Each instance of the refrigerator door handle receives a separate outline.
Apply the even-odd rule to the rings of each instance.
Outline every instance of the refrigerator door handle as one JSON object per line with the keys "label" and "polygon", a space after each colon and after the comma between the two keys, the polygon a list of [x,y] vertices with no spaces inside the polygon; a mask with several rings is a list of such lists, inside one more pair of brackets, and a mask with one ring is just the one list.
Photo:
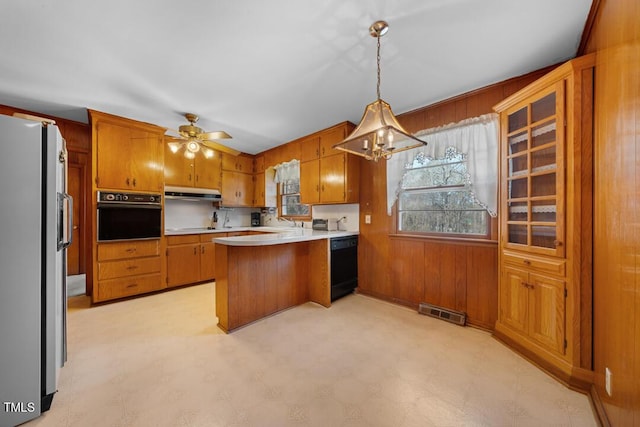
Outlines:
{"label": "refrigerator door handle", "polygon": [[57,249],[59,250],[67,248],[71,245],[73,232],[73,199],[68,193],[58,193],[59,212],[60,216],[63,220],[63,223],[59,223],[59,227]]}

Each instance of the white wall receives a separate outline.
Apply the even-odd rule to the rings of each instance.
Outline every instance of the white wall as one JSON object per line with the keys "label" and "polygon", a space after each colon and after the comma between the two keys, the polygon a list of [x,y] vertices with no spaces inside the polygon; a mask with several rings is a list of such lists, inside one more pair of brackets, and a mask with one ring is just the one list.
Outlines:
{"label": "white wall", "polygon": [[200,228],[210,226],[213,212],[217,212],[218,218],[218,229],[224,226],[225,215],[228,219],[227,226],[250,226],[250,212],[259,212],[259,209],[247,208],[214,208],[210,202],[169,199],[165,199],[165,229],[186,228]]}
{"label": "white wall", "polygon": [[[353,231],[359,231],[359,204],[339,204],[335,205],[318,205],[312,206],[312,218],[335,218],[339,219],[345,217],[339,224],[340,230]],[[263,220],[265,226],[274,226],[289,227],[293,225],[288,222],[282,222],[277,220],[277,213],[265,214]],[[304,221],[304,228],[311,228],[311,221]]]}

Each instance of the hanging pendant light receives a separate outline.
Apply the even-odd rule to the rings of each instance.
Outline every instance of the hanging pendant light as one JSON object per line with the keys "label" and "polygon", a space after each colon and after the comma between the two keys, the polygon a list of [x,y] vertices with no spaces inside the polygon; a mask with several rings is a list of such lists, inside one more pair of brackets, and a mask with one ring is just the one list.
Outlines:
{"label": "hanging pendant light", "polygon": [[384,21],[377,21],[369,27],[370,35],[377,39],[377,99],[366,106],[363,116],[359,124],[345,140],[332,147],[342,150],[376,161],[382,158],[389,159],[393,153],[399,152],[427,144],[427,143],[409,134],[398,122],[391,109],[390,105],[380,98],[380,39],[388,30],[388,24]]}

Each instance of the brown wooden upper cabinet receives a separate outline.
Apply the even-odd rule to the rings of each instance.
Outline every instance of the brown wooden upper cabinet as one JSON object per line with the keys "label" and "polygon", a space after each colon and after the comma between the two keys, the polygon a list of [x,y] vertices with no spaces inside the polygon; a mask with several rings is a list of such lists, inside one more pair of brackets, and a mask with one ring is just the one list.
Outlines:
{"label": "brown wooden upper cabinet", "polygon": [[253,173],[253,158],[246,156],[234,156],[226,154],[222,154],[222,170],[229,171],[234,171],[249,174]]}
{"label": "brown wooden upper cabinet", "polygon": [[248,207],[252,206],[254,197],[253,176],[253,158],[246,156],[233,156],[222,154],[222,185],[221,189],[222,197],[222,203],[227,206]]}
{"label": "brown wooden upper cabinet", "polygon": [[300,161],[303,162],[314,160],[320,158],[320,136],[316,135],[303,139],[300,144],[301,148],[301,156]]}
{"label": "brown wooden upper cabinet", "polygon": [[343,140],[354,128],[353,124],[345,122],[331,128],[321,131],[306,138],[301,143],[301,152],[304,156],[300,166],[301,182],[301,202],[311,204],[357,203],[359,198],[359,158],[339,150],[333,149],[333,145]]}
{"label": "brown wooden upper cabinet", "polygon": [[164,157],[163,142],[164,129],[153,125],[138,122],[94,111],[90,111],[92,126],[92,138],[96,153],[96,162],[95,181],[97,188],[121,190],[162,192],[164,183],[163,170]]}
{"label": "brown wooden upper cabinet", "polygon": [[222,156],[220,152],[213,150],[213,157],[208,158],[198,152],[193,160],[185,157],[182,151],[175,153],[171,152],[168,145],[165,142],[164,167],[164,171],[165,185],[203,188],[212,189],[220,189],[222,185],[221,182],[221,162]]}

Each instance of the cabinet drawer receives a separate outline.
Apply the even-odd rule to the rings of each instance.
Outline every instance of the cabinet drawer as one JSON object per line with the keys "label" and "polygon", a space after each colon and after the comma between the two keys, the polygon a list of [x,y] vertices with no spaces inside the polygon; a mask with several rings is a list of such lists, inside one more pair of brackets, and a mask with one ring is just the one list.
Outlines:
{"label": "cabinet drawer", "polygon": [[160,257],[156,256],[157,257],[137,258],[126,260],[103,262],[98,263],[98,280],[112,279],[129,276],[153,273],[159,273],[160,271],[161,262]]}
{"label": "cabinet drawer", "polygon": [[162,289],[163,288],[160,274],[154,274],[152,275],[137,276],[133,277],[99,281],[97,289],[97,301],[102,301],[140,294]]}
{"label": "cabinet drawer", "polygon": [[199,234],[192,234],[190,235],[185,235],[167,236],[167,245],[179,245],[184,244],[199,243]]}
{"label": "cabinet drawer", "polygon": [[516,266],[525,267],[529,269],[547,272],[562,276],[565,276],[566,262],[567,261],[563,260],[548,259],[509,252],[503,252],[503,261]]}
{"label": "cabinet drawer", "polygon": [[150,240],[146,241],[134,241],[107,243],[99,243],[97,249],[97,257],[98,261],[134,258],[138,257],[155,256],[159,255],[159,240]]}
{"label": "cabinet drawer", "polygon": [[202,243],[212,243],[212,240],[219,237],[225,237],[221,235],[226,233],[206,233],[200,235],[200,240],[198,240]]}

